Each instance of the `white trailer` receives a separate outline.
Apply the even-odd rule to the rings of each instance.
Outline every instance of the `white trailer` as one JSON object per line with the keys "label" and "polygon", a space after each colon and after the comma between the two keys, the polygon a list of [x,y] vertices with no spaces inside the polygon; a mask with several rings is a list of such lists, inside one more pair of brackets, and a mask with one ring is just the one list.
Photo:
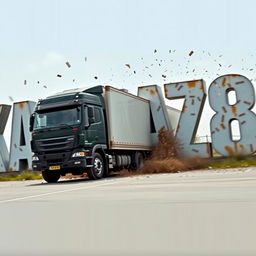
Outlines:
{"label": "white trailer", "polygon": [[[110,149],[150,150],[153,145],[152,133],[151,131],[152,117],[150,107],[150,101],[146,99],[129,93],[125,90],[121,90],[110,86],[106,86],[104,95],[108,127],[108,141]],[[171,107],[166,106],[168,117],[175,132],[180,115],[180,111]]]}
{"label": "white trailer", "polygon": [[150,131],[150,110],[149,101],[145,99],[115,88],[106,85],[104,95],[106,107],[107,122],[108,126],[108,138],[109,148],[112,149],[150,150],[152,146]]}

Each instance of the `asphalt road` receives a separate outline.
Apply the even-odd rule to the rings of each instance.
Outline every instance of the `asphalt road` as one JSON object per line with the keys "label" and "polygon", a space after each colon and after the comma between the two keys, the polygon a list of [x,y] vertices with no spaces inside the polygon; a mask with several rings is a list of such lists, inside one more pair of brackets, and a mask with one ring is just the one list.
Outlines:
{"label": "asphalt road", "polygon": [[184,173],[153,175],[121,178],[115,177],[97,181],[81,180],[65,180],[53,185],[47,184],[42,181],[4,182],[0,183],[0,255],[7,256],[22,255],[27,256],[56,255],[60,256],[73,255],[148,255],[165,255],[184,256],[193,255],[197,256],[220,255],[237,256],[256,255],[256,167],[246,169],[198,171]]}

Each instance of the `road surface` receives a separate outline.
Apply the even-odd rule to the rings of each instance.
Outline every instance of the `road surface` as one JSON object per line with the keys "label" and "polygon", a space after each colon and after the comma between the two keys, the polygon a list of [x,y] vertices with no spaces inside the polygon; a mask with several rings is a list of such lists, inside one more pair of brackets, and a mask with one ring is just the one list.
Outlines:
{"label": "road surface", "polygon": [[227,170],[208,170],[171,174],[150,175],[120,178],[114,177],[98,181],[80,180],[64,180],[56,184],[47,184],[42,181],[0,182],[0,255],[7,256],[23,255],[28,256],[56,255],[60,256],[79,255],[109,255],[113,256],[140,255],[208,256],[212,255],[223,256],[252,256],[256,254],[256,168]]}

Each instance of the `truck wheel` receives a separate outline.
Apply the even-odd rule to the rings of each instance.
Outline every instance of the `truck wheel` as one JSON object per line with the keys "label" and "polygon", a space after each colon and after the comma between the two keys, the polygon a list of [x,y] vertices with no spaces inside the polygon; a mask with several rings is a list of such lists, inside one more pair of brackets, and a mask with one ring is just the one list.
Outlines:
{"label": "truck wheel", "polygon": [[98,153],[95,153],[92,161],[92,165],[93,165],[87,172],[90,179],[95,179],[93,180],[100,179],[104,176],[104,174],[105,169],[104,162],[102,156]]}
{"label": "truck wheel", "polygon": [[42,171],[42,175],[45,181],[49,183],[55,183],[59,180],[60,176],[60,173],[59,172],[51,171],[45,170],[47,171]]}
{"label": "truck wheel", "polygon": [[136,151],[133,157],[132,169],[134,169],[134,170],[142,168],[144,164],[144,158],[142,153],[138,151]]}

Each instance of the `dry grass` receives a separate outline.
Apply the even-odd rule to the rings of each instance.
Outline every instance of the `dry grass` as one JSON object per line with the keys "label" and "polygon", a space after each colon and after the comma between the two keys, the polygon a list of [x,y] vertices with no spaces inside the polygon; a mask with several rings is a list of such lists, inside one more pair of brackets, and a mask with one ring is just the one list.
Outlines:
{"label": "dry grass", "polygon": [[151,157],[144,162],[144,167],[136,171],[136,173],[126,170],[122,170],[121,173],[122,176],[139,175],[144,174],[167,173],[173,173],[191,170],[204,168],[208,166],[208,160],[199,157],[187,158],[182,158],[179,153],[180,151],[179,143],[172,133],[168,131],[164,128],[159,130],[158,138],[158,142],[152,152]]}
{"label": "dry grass", "polygon": [[0,182],[3,181],[16,181],[33,180],[37,180],[42,179],[42,177],[41,173],[32,171],[30,170],[26,170],[21,172],[6,173],[2,173],[0,176]]}

